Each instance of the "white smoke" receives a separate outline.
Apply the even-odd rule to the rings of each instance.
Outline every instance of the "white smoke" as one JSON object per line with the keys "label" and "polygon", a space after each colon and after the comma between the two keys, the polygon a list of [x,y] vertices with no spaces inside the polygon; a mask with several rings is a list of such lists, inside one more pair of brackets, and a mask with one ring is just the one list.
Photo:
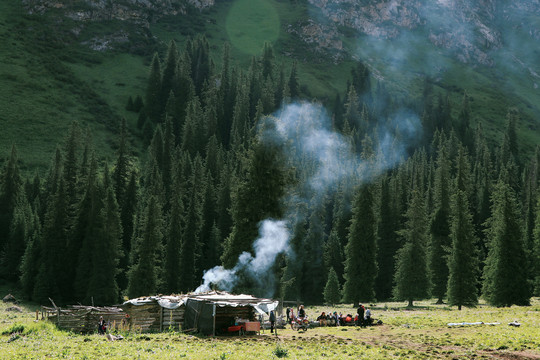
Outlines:
{"label": "white smoke", "polygon": [[226,269],[221,266],[217,266],[205,272],[203,276],[203,284],[198,287],[194,292],[203,292],[210,291],[212,284],[221,289],[229,291],[232,290],[236,282],[236,275],[238,271],[245,270],[249,273],[253,274],[260,278],[265,274],[272,265],[278,254],[287,251],[290,235],[287,222],[283,220],[272,220],[268,219],[260,223],[259,236],[253,245],[255,256],[254,258],[249,252],[244,252],[240,255],[236,266],[232,269]]}
{"label": "white smoke", "polygon": [[[406,144],[417,137],[420,122],[417,116],[409,112],[401,111],[371,135],[374,139],[376,159],[370,161],[362,160],[354,151],[349,140],[340,134],[333,131],[331,127],[331,119],[322,105],[303,102],[287,105],[275,114],[265,119],[274,126],[266,126],[261,134],[261,141],[269,141],[279,144],[287,158],[288,164],[299,172],[298,179],[305,179],[305,183],[299,183],[283,201],[289,204],[300,201],[306,201],[301,194],[306,188],[310,196],[322,195],[336,188],[338,183],[351,178],[355,184],[368,181],[406,158]],[[236,286],[238,271],[254,275],[253,279],[264,282],[261,287],[270,291],[274,289],[269,271],[278,255],[289,250],[290,231],[298,220],[298,215],[289,210],[285,219],[279,220],[266,219],[260,223],[259,234],[253,245],[254,257],[248,252],[242,253],[233,269],[226,269],[219,265],[206,271],[203,276],[203,284],[197,288],[196,292],[210,291],[212,286],[229,291]],[[400,133],[399,141],[393,135],[396,131]]]}

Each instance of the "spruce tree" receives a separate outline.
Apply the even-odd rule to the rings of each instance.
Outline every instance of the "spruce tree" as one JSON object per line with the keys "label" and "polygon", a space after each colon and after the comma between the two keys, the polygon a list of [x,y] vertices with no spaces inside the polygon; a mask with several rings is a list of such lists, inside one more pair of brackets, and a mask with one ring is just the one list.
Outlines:
{"label": "spruce tree", "polygon": [[160,204],[155,196],[151,195],[143,214],[143,218],[139,219],[140,230],[136,234],[137,237],[135,241],[136,247],[134,257],[134,261],[129,273],[127,294],[131,298],[156,294],[159,285],[158,276],[161,273],[160,268],[160,258],[162,251],[162,228],[163,224]]}
{"label": "spruce tree", "polygon": [[278,219],[282,217],[283,212],[280,200],[284,194],[285,178],[281,151],[275,143],[258,140],[252,148],[248,164],[248,172],[245,180],[239,185],[232,208],[233,229],[226,242],[222,259],[223,265],[227,268],[232,268],[236,263],[240,254],[245,251],[253,253],[252,245],[258,234],[258,223],[267,218]]}
{"label": "spruce tree", "polygon": [[303,272],[310,276],[303,276],[301,284],[303,301],[310,303],[320,303],[323,299],[323,294],[327,271],[324,267],[323,250],[325,241],[328,236],[325,231],[326,225],[325,221],[326,217],[326,204],[327,198],[316,193],[311,201],[312,205],[311,213],[309,217],[307,233],[303,240],[304,244],[304,250],[302,254],[303,260]]}
{"label": "spruce tree", "polygon": [[18,200],[14,211],[8,238],[0,257],[0,270],[2,277],[8,281],[13,282],[17,281],[20,276],[20,263],[25,251],[26,244],[31,232],[32,210],[26,199],[24,191],[20,191]]}
{"label": "spruce tree", "polygon": [[334,269],[330,268],[327,281],[324,290],[324,298],[325,302],[330,304],[333,306],[338,303],[341,297],[337,275]]}
{"label": "spruce tree", "polygon": [[291,99],[296,99],[299,97],[300,93],[300,88],[298,79],[297,66],[297,62],[293,61],[287,84],[288,94],[289,95]]}
{"label": "spruce tree", "polygon": [[435,185],[434,194],[435,204],[434,213],[430,225],[430,244],[428,257],[429,261],[428,265],[430,272],[432,286],[432,294],[437,297],[437,303],[441,304],[445,295],[448,281],[448,267],[446,258],[448,250],[451,244],[450,237],[450,224],[449,220],[450,214],[450,164],[446,147],[443,142],[438,150],[437,161],[437,168],[435,172]]}
{"label": "spruce tree", "polygon": [[[528,305],[530,301],[530,291],[527,279],[527,266],[525,260],[525,253],[522,235],[522,226],[519,209],[515,194],[511,187],[500,179],[493,191],[491,217],[488,219],[486,233],[488,241],[488,254],[484,269],[483,296],[488,303],[497,306]],[[505,177],[502,173],[501,179]]]}
{"label": "spruce tree", "polygon": [[26,246],[24,254],[21,260],[20,271],[21,275],[20,279],[21,289],[24,297],[28,299],[32,298],[33,293],[39,268],[42,248],[41,243],[41,223],[36,210],[34,210],[31,221],[28,227]]}
{"label": "spruce tree", "polygon": [[395,267],[395,255],[399,247],[398,237],[396,234],[398,221],[396,212],[393,205],[394,203],[390,191],[390,178],[386,177],[381,180],[378,205],[379,209],[378,213],[377,248],[377,262],[378,268],[377,277],[375,283],[375,289],[376,297],[379,301],[384,300],[389,300],[392,296],[392,286]]}
{"label": "spruce tree", "polygon": [[0,174],[0,251],[4,249],[6,241],[9,237],[10,228],[20,191],[22,190],[23,181],[19,171],[17,151],[15,145],[13,145],[9,159],[6,163],[3,170]]}
{"label": "spruce tree", "polygon": [[193,162],[193,168],[187,187],[185,203],[186,208],[185,215],[185,223],[180,251],[180,281],[179,279],[180,290],[184,292],[193,291],[198,283],[198,276],[200,269],[204,264],[199,264],[198,261],[201,255],[201,230],[204,220],[202,216],[205,189],[207,185],[204,179],[205,170],[204,165],[200,156],[196,156]]}
{"label": "spruce tree", "polygon": [[122,232],[119,209],[112,186],[108,186],[105,190],[104,206],[98,214],[99,218],[98,222],[101,226],[97,233],[99,234],[94,240],[93,251],[91,255],[92,265],[92,271],[88,281],[87,297],[90,296],[96,305],[108,305],[116,303],[119,299],[119,290],[116,278],[118,271],[119,258],[124,254],[121,254],[121,246]]}
{"label": "spruce tree", "polygon": [[397,261],[395,277],[394,298],[401,300],[407,300],[409,308],[413,306],[413,301],[425,298],[429,295],[429,286],[430,286],[427,269],[426,242],[427,244],[427,226],[424,199],[419,190],[415,188],[412,192],[408,209],[406,213],[406,221],[405,228],[399,232],[404,241],[404,245],[398,251],[396,257]]}
{"label": "spruce tree", "polygon": [[451,220],[451,230],[450,237],[452,242],[452,246],[448,263],[449,273],[447,293],[448,291],[448,301],[450,305],[457,305],[460,311],[463,305],[468,306],[473,306],[477,304],[478,300],[478,252],[475,246],[476,240],[467,195],[465,191],[458,188],[452,197]]}
{"label": "spruce tree", "polygon": [[144,111],[150,122],[156,124],[161,122],[162,110],[162,103],[161,98],[162,84],[161,66],[158,54],[156,53],[153,57],[150,67],[149,77],[146,89],[144,103]]}
{"label": "spruce tree", "polygon": [[353,215],[349,232],[348,242],[345,251],[345,282],[343,290],[344,300],[347,302],[353,302],[353,306],[358,306],[359,302],[365,302],[373,300],[375,296],[374,286],[377,273],[376,252],[376,222],[374,210],[374,199],[370,185],[361,185],[355,196],[353,204]]}

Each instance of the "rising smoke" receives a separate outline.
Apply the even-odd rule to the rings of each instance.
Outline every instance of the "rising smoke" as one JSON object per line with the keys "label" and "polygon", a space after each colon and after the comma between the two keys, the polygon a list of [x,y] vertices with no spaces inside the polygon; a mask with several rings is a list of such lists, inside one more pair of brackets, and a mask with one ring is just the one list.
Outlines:
{"label": "rising smoke", "polygon": [[[356,184],[370,181],[382,172],[395,166],[407,157],[407,146],[418,137],[420,129],[420,121],[414,113],[406,111],[397,112],[386,125],[380,127],[371,135],[376,141],[376,160],[363,160],[354,152],[348,139],[332,130],[330,116],[320,104],[301,102],[287,105],[273,115],[265,118],[275,126],[268,126],[260,133],[261,141],[271,141],[280,145],[290,165],[299,171],[298,179],[306,179],[299,183],[282,199],[285,204],[292,204],[299,201],[308,201],[297,195],[307,191],[297,189],[307,189],[312,201],[314,193],[321,195],[332,191],[343,180],[350,179]],[[225,269],[220,265],[206,271],[203,276],[203,284],[197,288],[196,292],[209,291],[213,286],[229,291],[234,288],[240,271],[247,274],[252,274],[253,279],[263,283],[261,287],[270,290],[274,289],[273,280],[268,271],[280,253],[286,252],[290,254],[289,241],[292,236],[291,232],[299,218],[290,208],[284,219],[266,219],[260,223],[259,236],[255,241],[253,246],[255,257],[247,252],[241,254],[234,269]],[[399,139],[395,137],[396,130],[400,134]]]}

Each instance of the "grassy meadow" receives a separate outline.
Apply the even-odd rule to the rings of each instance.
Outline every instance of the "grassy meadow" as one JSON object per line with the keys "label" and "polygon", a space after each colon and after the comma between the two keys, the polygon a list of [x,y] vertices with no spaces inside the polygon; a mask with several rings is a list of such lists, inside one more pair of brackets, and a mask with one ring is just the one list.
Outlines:
{"label": "grassy meadow", "polygon": [[[81,335],[59,330],[51,323],[44,321],[35,321],[35,305],[18,305],[23,309],[22,313],[6,311],[8,304],[0,303],[0,358],[13,359],[42,359],[46,358],[87,359],[101,358],[120,359],[271,359],[281,358],[296,359],[333,359],[440,358],[540,359],[540,299],[534,299],[531,306],[525,307],[497,308],[481,305],[476,308],[459,311],[444,305],[433,305],[432,301],[416,302],[414,309],[406,309],[404,303],[379,303],[370,305],[374,318],[382,320],[384,324],[368,328],[348,327],[334,327],[312,328],[305,332],[297,332],[288,328],[278,330],[278,336],[271,335],[267,329],[259,335],[218,337],[195,336],[172,331],[157,334],[121,333],[123,340],[111,341],[100,335]],[[354,311],[350,305],[331,307],[307,307],[307,315],[314,320],[321,311],[334,310],[345,314]],[[446,326],[451,322],[480,322],[501,324],[457,327]],[[521,327],[507,326],[512,321],[520,321]]]}

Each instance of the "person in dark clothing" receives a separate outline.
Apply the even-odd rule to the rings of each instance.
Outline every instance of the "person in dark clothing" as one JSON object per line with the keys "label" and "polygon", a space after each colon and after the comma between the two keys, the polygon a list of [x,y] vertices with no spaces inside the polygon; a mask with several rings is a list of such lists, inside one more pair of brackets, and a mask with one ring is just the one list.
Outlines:
{"label": "person in dark clothing", "polygon": [[98,333],[101,334],[105,334],[106,332],[106,324],[102,316],[101,315],[98,324]]}
{"label": "person in dark clothing", "polygon": [[270,327],[271,333],[273,333],[274,332],[275,324],[276,319],[274,311],[272,310],[269,315]]}
{"label": "person in dark clothing", "polygon": [[361,303],[358,309],[357,308],[358,316],[358,326],[364,326],[364,317],[365,309],[363,305]]}
{"label": "person in dark clothing", "polygon": [[291,319],[290,314],[291,309],[288,306],[286,309],[286,315],[287,323],[290,323]]}
{"label": "person in dark clothing", "polygon": [[301,304],[298,310],[298,317],[302,319],[305,318],[306,314],[305,313],[304,306],[302,305]]}

